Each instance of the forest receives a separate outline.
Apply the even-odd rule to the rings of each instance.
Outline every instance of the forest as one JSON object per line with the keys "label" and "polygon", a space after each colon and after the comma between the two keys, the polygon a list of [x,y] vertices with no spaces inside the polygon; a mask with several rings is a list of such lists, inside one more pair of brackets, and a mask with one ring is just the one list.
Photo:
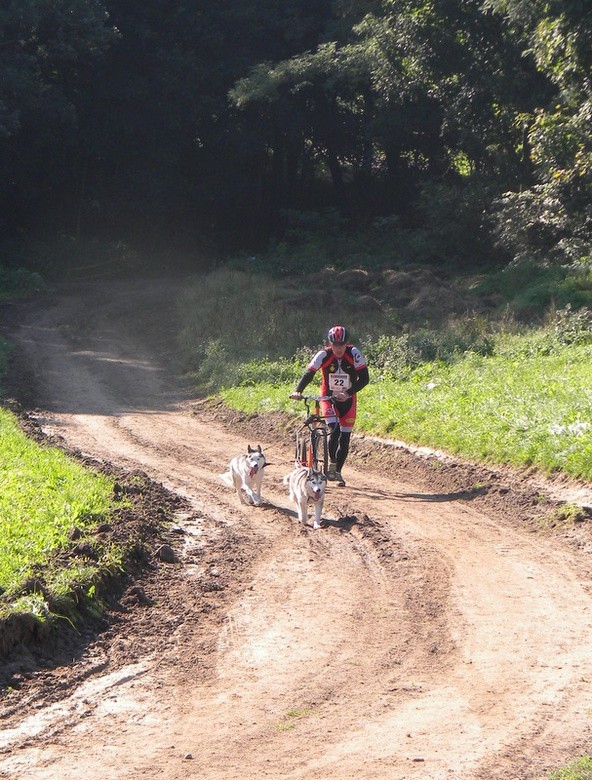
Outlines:
{"label": "forest", "polygon": [[208,269],[230,253],[264,254],[271,267],[276,256],[269,248],[329,234],[379,240],[393,266],[402,262],[470,269],[529,263],[576,271],[582,286],[590,287],[590,241],[592,233],[592,8],[586,0],[282,0],[5,0],[0,10],[0,266],[25,264],[33,246],[51,255],[53,242],[98,241],[139,250],[160,247],[187,253],[195,270]]}

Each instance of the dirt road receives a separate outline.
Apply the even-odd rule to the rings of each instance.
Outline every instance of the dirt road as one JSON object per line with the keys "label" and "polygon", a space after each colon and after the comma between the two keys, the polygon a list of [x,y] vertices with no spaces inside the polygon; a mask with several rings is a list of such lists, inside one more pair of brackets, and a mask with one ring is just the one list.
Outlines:
{"label": "dirt road", "polygon": [[[171,306],[182,283],[156,279],[135,284],[102,283],[63,293],[52,303],[31,305],[17,337],[31,371],[38,418],[46,432],[60,434],[72,448],[146,474],[188,499],[191,509],[175,519],[179,563],[157,565],[141,582],[146,598],[116,614],[106,633],[90,639],[72,663],[43,670],[1,703],[0,776],[23,780],[135,780],[141,778],[223,780],[260,777],[329,780],[446,780],[538,778],[589,748],[592,731],[592,561],[585,531],[552,533],[532,522],[537,509],[514,495],[502,477],[487,486],[448,484],[445,469],[433,485],[415,477],[411,457],[401,456],[379,470],[363,439],[357,442],[345,489],[329,486],[321,531],[299,527],[280,478],[290,469],[291,446],[269,426],[251,420],[253,438],[243,426],[225,424],[211,410],[194,402],[162,361],[168,336],[157,325],[170,322]],[[270,462],[263,485],[264,507],[243,507],[218,477],[231,457],[249,442],[263,444]]]}

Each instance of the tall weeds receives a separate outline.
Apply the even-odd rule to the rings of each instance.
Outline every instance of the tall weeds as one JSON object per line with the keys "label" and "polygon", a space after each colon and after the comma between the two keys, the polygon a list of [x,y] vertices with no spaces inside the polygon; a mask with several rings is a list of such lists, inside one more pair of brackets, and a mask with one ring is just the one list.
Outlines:
{"label": "tall weeds", "polygon": [[253,272],[224,269],[195,280],[186,290],[179,304],[180,318],[184,324],[179,335],[179,349],[182,368],[192,374],[197,386],[206,390],[252,381],[255,373],[260,380],[262,371],[269,376],[276,375],[279,382],[286,367],[280,368],[276,361],[281,359],[299,367],[306,356],[324,343],[328,329],[338,322],[346,322],[355,339],[368,338],[368,333],[379,334],[383,328],[392,326],[382,311],[369,313],[360,307],[354,294],[319,284],[277,280]]}

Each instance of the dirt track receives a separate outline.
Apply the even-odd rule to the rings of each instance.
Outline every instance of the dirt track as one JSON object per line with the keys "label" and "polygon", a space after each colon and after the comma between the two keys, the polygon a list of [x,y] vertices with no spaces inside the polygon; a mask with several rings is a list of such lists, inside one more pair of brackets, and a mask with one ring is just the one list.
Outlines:
{"label": "dirt track", "polygon": [[[51,305],[30,305],[18,338],[34,377],[37,416],[45,431],[61,435],[70,446],[97,458],[142,471],[188,499],[192,509],[177,519],[179,564],[160,565],[141,582],[146,601],[129,607],[71,663],[41,672],[2,702],[0,742],[0,776],[23,780],[132,780],[139,778],[230,780],[237,778],[478,780],[537,778],[589,748],[592,722],[592,565],[587,531],[542,532],[532,519],[538,511],[499,481],[484,500],[478,487],[448,482],[445,470],[431,486],[414,474],[411,456],[392,457],[393,470],[374,468],[375,459],[358,440],[343,490],[330,485],[321,531],[299,527],[280,479],[290,468],[291,449],[286,439],[262,424],[228,425],[211,410],[194,402],[159,360],[167,346],[155,323],[166,322],[179,282],[155,281],[129,285],[105,283],[62,295]],[[244,449],[248,440],[263,445],[272,464],[266,471],[262,508],[243,507],[218,478],[231,456]]]}

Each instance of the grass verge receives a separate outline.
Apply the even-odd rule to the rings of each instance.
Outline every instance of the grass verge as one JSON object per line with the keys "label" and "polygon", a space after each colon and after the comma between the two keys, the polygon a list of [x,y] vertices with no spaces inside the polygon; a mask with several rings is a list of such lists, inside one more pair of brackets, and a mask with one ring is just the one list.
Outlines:
{"label": "grass verge", "polygon": [[44,564],[55,551],[65,545],[76,529],[80,534],[107,519],[113,490],[112,481],[71,461],[59,450],[40,446],[26,437],[19,428],[17,419],[10,413],[0,409],[1,458],[0,463],[0,514],[2,525],[2,534],[0,538],[0,587],[5,597],[18,591],[31,575],[33,564]]}
{"label": "grass verge", "polygon": [[[436,360],[408,368],[401,379],[371,373],[371,384],[360,394],[357,430],[445,450],[463,457],[493,464],[510,464],[517,467],[534,466],[546,472],[561,471],[576,478],[592,481],[592,389],[590,382],[591,344],[566,344],[558,346],[549,354],[531,349],[533,345],[531,338],[511,337],[492,355],[486,356],[467,351],[452,362]],[[239,385],[220,389],[219,393],[228,404],[244,412],[295,411],[295,404],[287,399],[299,371],[293,370],[289,381],[271,382],[265,376],[269,367],[264,365],[260,382],[253,377]],[[291,364],[283,363],[283,376],[287,377]]]}
{"label": "grass verge", "polygon": [[87,464],[79,463],[57,448],[38,443],[24,433],[15,414],[0,408],[0,657],[6,657],[16,645],[45,637],[59,621],[72,627],[87,617],[97,617],[102,611],[107,594],[130,568],[147,560],[149,540],[157,537],[163,520],[173,514],[166,508],[174,499],[164,495],[142,475],[105,474]]}
{"label": "grass verge", "polygon": [[[223,269],[188,287],[178,309],[183,323],[178,344],[181,361],[201,394],[220,394],[229,405],[246,412],[296,411],[288,396],[330,324],[345,322],[368,360],[372,380],[361,396],[357,430],[444,450],[462,457],[491,464],[534,466],[546,472],[560,471],[579,479],[592,480],[592,390],[589,377],[592,354],[592,316],[587,308],[550,309],[545,317],[538,311],[538,325],[526,326],[510,318],[493,320],[474,314],[448,316],[434,324],[418,323],[414,305],[409,310],[389,304],[384,289],[398,294],[411,277],[403,272],[373,276],[360,269],[337,275],[328,269],[303,284],[301,279],[278,280],[260,274]],[[372,294],[359,296],[353,289],[365,283]],[[430,296],[442,298],[444,288],[432,285]]]}
{"label": "grass verge", "polygon": [[592,757],[588,756],[584,756],[565,767],[554,772],[549,776],[549,780],[592,780]]}

